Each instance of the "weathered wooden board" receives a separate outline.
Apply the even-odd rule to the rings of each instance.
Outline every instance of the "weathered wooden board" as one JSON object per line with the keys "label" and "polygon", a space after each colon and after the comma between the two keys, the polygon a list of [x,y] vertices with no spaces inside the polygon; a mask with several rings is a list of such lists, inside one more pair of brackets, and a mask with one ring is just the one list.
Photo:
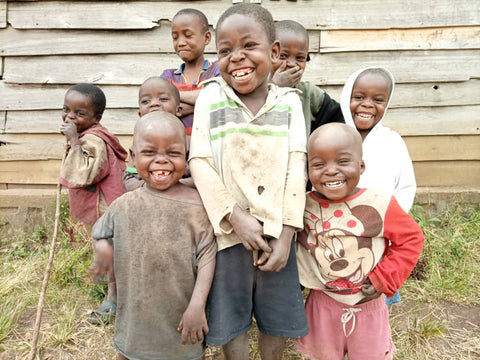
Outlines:
{"label": "weathered wooden board", "polygon": [[[414,162],[414,168],[417,182],[417,186],[450,186],[455,187],[464,186],[477,187],[480,182],[480,167],[478,161],[456,161]],[[0,161],[0,183],[25,184],[57,184],[61,160],[46,160],[44,161],[8,161],[4,162]]]}
{"label": "weathered wooden board", "polygon": [[6,112],[4,111],[0,111],[0,132],[4,133],[3,132],[5,131],[6,123]]}
{"label": "weathered wooden board", "polygon": [[[416,161],[455,160],[480,160],[480,146],[479,137],[477,136],[470,136],[413,136],[403,137],[407,145],[411,157],[414,162]],[[478,165],[480,168],[480,161],[478,161]]]}
{"label": "weathered wooden board", "polygon": [[[101,30],[96,31],[90,30],[19,30],[9,27],[0,30],[0,55],[5,56],[59,55],[78,54],[154,53],[174,53],[171,36],[171,24],[167,21],[162,21],[160,27],[144,30],[119,30],[115,31]],[[320,45],[320,31],[309,31],[309,50],[318,53]],[[211,57],[215,57],[216,51],[214,39],[204,50]]]}
{"label": "weathered wooden board", "polygon": [[[73,84],[81,82],[88,82],[98,84],[123,84],[138,85],[151,75],[160,75],[164,68],[177,68],[181,62],[175,54],[167,54],[160,56],[156,54],[133,54],[131,55],[117,55],[49,56],[27,57],[5,57],[4,80],[11,83],[64,84]],[[38,72],[44,75],[34,74]]]}
{"label": "weathered wooden board", "polygon": [[[404,136],[427,135],[480,135],[480,105],[473,106],[437,107],[401,108],[387,110],[385,120],[385,125],[390,127]],[[6,133],[58,133],[61,120],[61,114],[60,110],[34,111],[17,111],[7,112]],[[129,109],[106,109],[102,122],[109,130],[116,134],[131,134],[138,115],[137,108]]]}
{"label": "weathered wooden board", "polygon": [[[456,82],[421,83],[403,83],[396,85],[390,108],[407,107],[474,105],[480,103],[480,79],[472,79],[468,81]],[[25,110],[48,109],[61,109],[65,93],[70,85],[22,85],[10,84],[0,81],[0,110]],[[107,108],[138,108],[138,93],[139,85],[101,85],[101,89],[105,92],[107,100]],[[321,86],[333,99],[340,101],[341,85],[328,86]]]}
{"label": "weathered wooden board", "polygon": [[[434,2],[428,2],[421,0],[386,1],[366,0],[359,6],[358,2],[353,0],[333,1],[312,0],[296,1],[264,1],[261,5],[270,10],[276,20],[290,19],[300,21],[307,29],[351,29],[433,27],[478,25],[480,17],[478,6],[470,0],[456,0],[454,7],[450,0],[438,0]],[[157,2],[135,1],[116,2],[98,1],[40,1],[38,2],[10,2],[8,8],[8,20],[12,27],[26,29],[36,28],[52,29],[56,28],[85,29],[145,29],[155,27],[159,20],[172,18],[179,9],[193,5],[182,2]],[[210,24],[215,24],[223,11],[233,3],[229,0],[221,1],[203,1],[196,6],[208,16]]]}
{"label": "weathered wooden board", "polygon": [[[5,130],[6,134],[37,133],[59,133],[59,129],[61,124],[61,109],[56,110],[36,111],[22,111],[8,112]],[[138,109],[130,108],[132,109],[107,109],[104,114],[101,123],[113,133],[117,135],[126,134],[132,134],[135,123],[138,119]]]}
{"label": "weathered wooden board", "polygon": [[[65,94],[70,85],[26,85],[8,84],[0,80],[0,110],[20,110],[43,109],[56,109],[60,110],[62,108]],[[107,108],[138,108],[138,97],[139,85],[127,86],[116,86],[102,85],[101,87],[105,94],[107,99]]]}
{"label": "weathered wooden board", "polygon": [[61,160],[46,160],[42,161],[14,161],[0,162],[0,183],[27,184],[57,184],[58,182]]}
{"label": "weathered wooden board", "polygon": [[423,135],[480,135],[480,104],[473,106],[443,107],[436,107],[392,109],[387,112],[385,116],[384,124],[400,133],[402,136]]}
{"label": "weathered wooden board", "polygon": [[[349,74],[358,69],[367,66],[380,66],[388,68],[395,74],[397,82],[430,82],[463,81],[473,78],[480,78],[480,50],[459,50],[454,52],[450,51],[430,51],[367,52],[355,53],[355,57],[338,53],[332,53],[311,55],[311,59],[304,74],[304,80],[312,81],[322,85],[343,85]],[[3,81],[10,83],[45,84],[72,84],[80,82],[90,82],[98,84],[124,84],[137,85],[150,76],[161,73],[160,69],[172,68],[179,65],[178,57],[174,54],[168,54],[160,56],[156,54],[134,54],[130,55],[37,56],[33,57],[5,57]]]}
{"label": "weathered wooden board", "polygon": [[368,51],[407,50],[472,49],[480,49],[480,26],[470,26],[468,27],[452,27],[401,29],[375,30],[329,30],[321,31],[320,53],[337,52]]}
{"label": "weathered wooden board", "polygon": [[[35,160],[40,160],[61,159],[65,150],[65,137],[60,134],[50,134],[46,135],[30,134],[25,135],[21,134],[10,135],[4,134],[6,135],[0,135],[0,141],[7,144],[0,147],[0,161],[12,161]],[[123,147],[128,150],[132,143],[132,135],[117,136]]]}
{"label": "weathered wooden board", "polygon": [[7,0],[0,0],[0,28],[5,28],[7,25]]}
{"label": "weathered wooden board", "polygon": [[[480,148],[477,136],[470,136],[415,136],[403,137],[406,143],[411,157],[413,161],[434,161],[457,160],[479,160],[480,167]],[[57,159],[61,159],[65,145],[65,137],[60,134],[0,134],[0,141],[7,144],[0,147],[0,161],[40,160]],[[132,141],[132,135],[117,135],[125,149],[130,148]]]}
{"label": "weathered wooden board", "polygon": [[444,161],[440,162],[414,162],[414,169],[417,182],[417,186],[454,187],[471,187],[478,188],[478,184],[480,184],[480,167],[478,161]]}
{"label": "weathered wooden board", "polygon": [[315,82],[320,85],[343,85],[349,75],[360,68],[378,66],[387,68],[395,75],[397,83],[462,81],[480,77],[480,50],[458,50],[454,51],[440,50],[432,51],[389,51],[342,53],[310,54],[311,59],[306,68],[302,79]]}

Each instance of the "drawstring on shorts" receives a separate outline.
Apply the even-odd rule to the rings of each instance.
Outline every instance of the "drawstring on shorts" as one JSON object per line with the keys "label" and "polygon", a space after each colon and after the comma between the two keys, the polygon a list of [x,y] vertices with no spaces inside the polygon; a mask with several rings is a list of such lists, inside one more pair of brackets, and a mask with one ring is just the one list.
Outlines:
{"label": "drawstring on shorts", "polygon": [[[359,312],[363,310],[359,308],[343,308],[342,310],[346,312],[342,314],[341,319],[341,323],[342,321],[344,335],[347,337],[354,331],[356,318],[354,313]],[[352,326],[348,334],[346,332],[346,325],[351,319],[352,321]]]}

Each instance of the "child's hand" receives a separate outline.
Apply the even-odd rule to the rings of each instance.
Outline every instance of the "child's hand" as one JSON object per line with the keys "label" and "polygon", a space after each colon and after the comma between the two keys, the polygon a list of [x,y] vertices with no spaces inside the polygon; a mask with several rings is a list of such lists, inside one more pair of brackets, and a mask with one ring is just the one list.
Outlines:
{"label": "child's hand", "polygon": [[101,240],[96,240],[94,248],[94,258],[91,264],[88,268],[88,271],[94,282],[100,282],[108,272],[109,274],[113,273],[113,248],[106,239],[99,239]]}
{"label": "child's hand", "polygon": [[366,282],[363,286],[362,284],[361,290],[365,297],[366,298],[362,299],[362,303],[364,302],[378,298],[382,293],[376,291],[375,287],[372,285],[369,279],[368,278]]}
{"label": "child's hand", "polygon": [[79,136],[78,134],[76,125],[72,122],[67,120],[67,121],[63,122],[60,127],[60,132],[64,134],[71,145],[78,141]]}
{"label": "child's hand", "polygon": [[237,205],[235,205],[230,216],[229,220],[235,232],[240,239],[247,250],[261,250],[269,254],[272,250],[262,236],[263,234],[263,227],[258,220],[247,212],[243,210]]}
{"label": "child's hand", "polygon": [[189,306],[183,315],[177,330],[181,332],[181,340],[182,345],[187,344],[189,337],[191,344],[203,341],[204,335],[208,333],[209,329],[208,327],[204,309],[192,306]]}
{"label": "child's hand", "polygon": [[278,86],[283,87],[295,87],[300,81],[303,74],[303,69],[297,66],[292,67],[287,69],[286,62],[277,69],[274,73],[272,77],[272,82]]}
{"label": "child's hand", "polygon": [[285,267],[288,261],[289,256],[291,247],[291,242],[294,234],[294,230],[291,226],[284,225],[282,232],[279,239],[273,239],[269,240],[269,244],[273,251],[269,254],[263,254],[258,261],[258,268],[263,271],[279,271]]}

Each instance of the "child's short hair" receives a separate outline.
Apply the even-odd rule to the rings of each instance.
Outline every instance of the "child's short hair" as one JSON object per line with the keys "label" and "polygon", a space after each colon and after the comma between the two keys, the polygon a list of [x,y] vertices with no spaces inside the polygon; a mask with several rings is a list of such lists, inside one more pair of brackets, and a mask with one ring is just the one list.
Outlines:
{"label": "child's short hair", "polygon": [[104,92],[98,87],[92,84],[86,83],[79,83],[69,88],[67,92],[75,91],[84,95],[90,98],[92,102],[94,109],[96,115],[103,115],[106,105],[106,98]]}
{"label": "child's short hair", "polygon": [[233,15],[238,14],[246,16],[252,18],[261,25],[264,29],[266,33],[267,38],[270,43],[274,43],[276,39],[275,30],[275,26],[273,18],[271,14],[268,10],[264,8],[260,5],[253,3],[240,3],[230,7],[222,14],[217,22],[216,27],[217,31],[224,21],[229,17]]}
{"label": "child's short hair", "polygon": [[170,88],[177,104],[178,106],[181,102],[180,97],[180,93],[177,87],[170,81],[159,76],[151,76],[144,81],[140,87],[140,88],[145,84],[150,81],[154,80],[163,82],[164,84]]}
{"label": "child's short hair", "polygon": [[205,14],[199,10],[191,8],[186,8],[178,11],[174,16],[172,20],[173,21],[177,16],[182,15],[189,15],[196,16],[202,25],[204,32],[206,32],[210,30],[208,20]]}
{"label": "child's short hair", "polygon": [[392,78],[388,71],[382,68],[367,68],[359,74],[357,78],[366,74],[376,74],[381,76],[385,78],[387,81],[389,85],[389,97],[391,96],[393,87],[392,86]]}
{"label": "child's short hair", "polygon": [[275,22],[275,26],[276,32],[282,31],[286,31],[293,32],[297,34],[302,34],[307,39],[307,43],[308,43],[309,37],[308,38],[308,33],[304,26],[297,22],[292,20],[280,20],[282,21]]}

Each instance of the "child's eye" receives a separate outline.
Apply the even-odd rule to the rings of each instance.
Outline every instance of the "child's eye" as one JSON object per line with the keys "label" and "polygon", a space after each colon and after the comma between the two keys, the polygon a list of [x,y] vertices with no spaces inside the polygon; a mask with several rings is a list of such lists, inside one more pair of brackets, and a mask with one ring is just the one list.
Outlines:
{"label": "child's eye", "polygon": [[230,51],[230,49],[226,48],[221,48],[223,49],[219,49],[218,52],[219,55],[227,55]]}
{"label": "child's eye", "polygon": [[168,102],[170,99],[167,97],[162,97],[161,96],[160,101],[164,102]]}
{"label": "child's eye", "polygon": [[288,57],[288,55],[286,54],[280,54],[279,59],[282,60],[286,60]]}
{"label": "child's eye", "polygon": [[298,56],[297,58],[296,56],[296,61],[300,63],[302,63],[306,62],[306,57],[302,56]]}
{"label": "child's eye", "polygon": [[246,48],[250,48],[255,46],[257,44],[253,42],[247,42],[245,45]]}
{"label": "child's eye", "polygon": [[352,96],[352,99],[358,100],[362,100],[363,98],[363,97],[359,95],[356,95]]}
{"label": "child's eye", "polygon": [[177,151],[171,151],[170,150],[169,155],[175,157],[183,156],[183,154],[181,152]]}
{"label": "child's eye", "polygon": [[152,150],[144,149],[146,150],[142,150],[141,153],[141,154],[146,155],[153,155],[155,152]]}
{"label": "child's eye", "polygon": [[385,100],[382,98],[376,98],[375,101],[379,103],[383,103]]}
{"label": "child's eye", "polygon": [[150,100],[148,99],[142,99],[141,102],[142,105],[147,105],[148,104]]}

